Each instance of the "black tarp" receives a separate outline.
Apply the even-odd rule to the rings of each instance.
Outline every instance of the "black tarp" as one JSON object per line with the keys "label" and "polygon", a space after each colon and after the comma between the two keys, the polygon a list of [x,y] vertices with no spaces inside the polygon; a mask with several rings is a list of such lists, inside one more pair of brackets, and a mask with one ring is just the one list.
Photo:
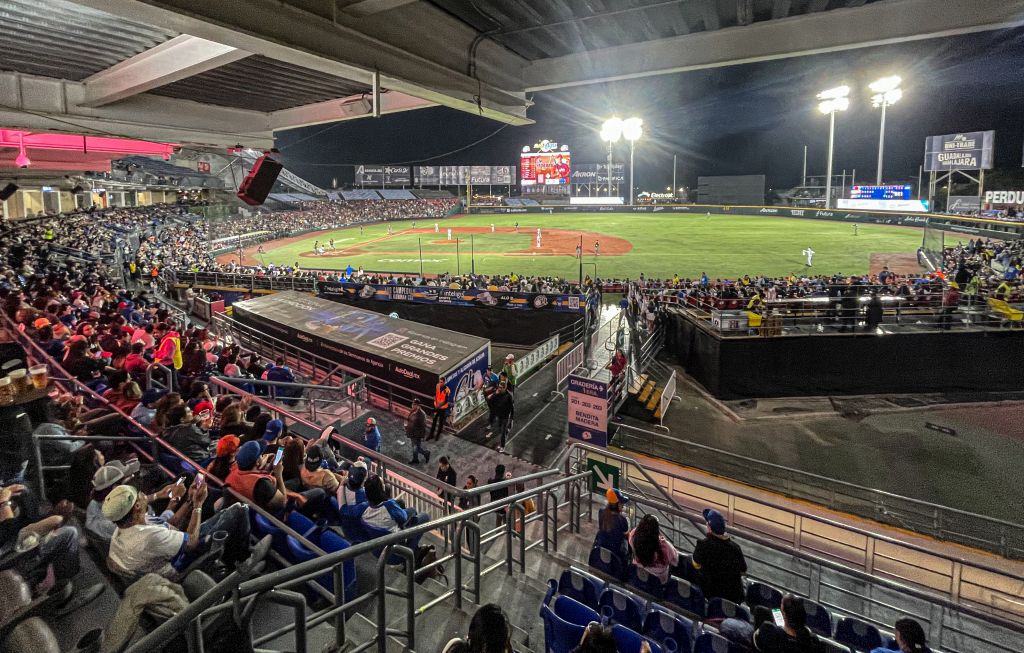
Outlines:
{"label": "black tarp", "polygon": [[671,320],[671,348],[681,366],[715,396],[727,400],[744,398],[767,397],[950,392],[1003,392],[1024,390],[1024,333],[1017,331],[985,331],[909,332],[881,335],[868,333],[804,336],[721,338],[676,313]]}
{"label": "black tarp", "polygon": [[445,375],[454,397],[458,395],[460,377],[485,370],[489,357],[489,340],[431,326],[394,318],[293,291],[286,291],[233,304],[234,318],[241,323],[350,368],[420,393],[432,395],[439,374]]}

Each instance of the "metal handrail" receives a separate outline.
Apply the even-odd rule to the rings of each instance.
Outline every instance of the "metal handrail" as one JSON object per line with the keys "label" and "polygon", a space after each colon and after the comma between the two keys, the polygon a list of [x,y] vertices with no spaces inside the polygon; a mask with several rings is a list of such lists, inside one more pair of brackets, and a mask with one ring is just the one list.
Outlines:
{"label": "metal handrail", "polygon": [[[802,518],[811,520],[835,528],[906,548],[920,553],[976,568],[980,570],[1004,576],[1024,584],[1024,575],[1017,574],[998,567],[964,557],[937,551],[926,546],[902,540],[861,527],[836,520],[796,507],[786,506],[786,511]],[[642,465],[632,458],[581,442],[572,442],[569,446],[556,460],[556,464],[569,465],[570,456],[588,452],[632,465],[643,472],[648,481],[654,481]],[[659,470],[658,473],[691,484],[721,492],[726,492],[738,498],[771,508],[779,508],[761,496],[739,488],[726,490],[703,479],[695,477],[688,477],[666,470]],[[677,510],[685,512],[685,508],[673,499],[666,502]],[[1018,528],[1024,527],[992,518],[995,522]],[[982,516],[960,511],[967,515],[986,519]],[[662,495],[669,497],[669,493],[661,487]],[[702,518],[694,518],[695,523],[704,523]],[[888,495],[902,499],[906,498],[898,495]],[[936,505],[925,502],[919,502],[926,505]]]}
{"label": "metal handrail", "polygon": [[[873,575],[869,573],[816,554],[799,551],[799,559],[852,576],[858,580],[886,587],[902,594],[933,603],[945,608],[1024,634],[1024,625],[1019,621],[1011,621],[997,615],[954,602],[941,595],[909,585]],[[678,509],[674,506],[639,496],[631,501],[634,505],[642,507],[646,505],[664,514],[683,518],[689,521],[702,520],[696,512]],[[732,531],[744,539],[773,550],[778,550],[778,543],[770,538],[749,530],[733,526]],[[757,578],[772,585],[778,585],[777,581],[771,579]],[[875,602],[872,598],[857,595],[869,602]],[[745,576],[753,577],[749,572]]]}
{"label": "metal handrail", "polygon": [[[508,480],[504,480],[470,489],[466,489],[451,485],[400,461],[384,455],[357,442],[335,433],[332,439],[354,450],[358,455],[382,466],[388,470],[397,470],[401,475],[413,478],[448,495],[459,498],[468,498],[523,482],[544,479],[560,472],[558,468],[545,469]],[[320,430],[322,426],[308,421],[286,409],[270,403],[261,397],[247,392],[225,381],[219,377],[210,377],[210,384],[216,388],[247,397],[251,403],[256,403],[285,416],[290,420],[301,424],[313,430]]]}
{"label": "metal handrail", "polygon": [[[345,561],[384,548],[380,560],[386,559],[392,547],[401,546],[408,540],[434,530],[451,528],[463,522],[476,521],[482,516],[500,508],[511,505],[540,493],[562,487],[588,476],[588,471],[574,476],[556,480],[536,488],[512,495],[502,500],[445,516],[433,521],[398,531],[375,539],[360,543],[272,573],[246,580],[233,587],[218,587],[195,600],[181,612],[167,620],[151,632],[128,648],[126,653],[142,653],[159,648],[162,643],[182,632],[197,616],[230,595],[238,599],[261,594],[289,584],[315,578],[332,569],[340,567]],[[374,640],[381,649],[384,644],[379,635]],[[378,629],[384,629],[384,624],[379,622]]]}

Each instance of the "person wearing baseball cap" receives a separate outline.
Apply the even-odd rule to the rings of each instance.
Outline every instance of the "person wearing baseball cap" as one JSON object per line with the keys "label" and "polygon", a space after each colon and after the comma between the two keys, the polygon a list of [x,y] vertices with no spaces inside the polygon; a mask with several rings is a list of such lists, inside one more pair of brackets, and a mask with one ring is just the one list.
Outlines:
{"label": "person wearing baseball cap", "polygon": [[707,598],[720,597],[738,604],[744,600],[744,592],[742,576],[748,570],[741,548],[726,532],[726,520],[720,512],[709,507],[702,512],[706,525],[706,537],[696,544],[692,558],[693,567],[698,570],[698,583]]}
{"label": "person wearing baseball cap", "polygon": [[[102,505],[107,496],[117,487],[130,481],[140,468],[139,460],[133,458],[125,462],[118,460],[109,461],[94,473],[92,481],[93,492],[86,510],[85,529],[91,540],[101,542],[108,547],[117,526],[102,513]],[[161,498],[169,500],[165,510],[157,516],[151,508],[147,509],[146,522],[152,524],[170,523],[181,504],[186,489],[184,483],[171,483],[149,495],[146,500],[150,505]]]}
{"label": "person wearing baseball cap", "polygon": [[279,463],[268,473],[261,470],[257,464],[263,451],[263,441],[249,441],[242,445],[235,455],[235,464],[225,480],[225,484],[263,509],[273,513],[280,513],[286,509],[290,499],[294,501],[298,510],[310,518],[315,517],[320,509],[326,501],[326,493],[321,488],[314,488],[301,493],[288,491],[283,478],[283,464]]}
{"label": "person wearing baseball cap", "polygon": [[363,443],[365,447],[379,453],[381,452],[381,434],[377,426],[376,418],[370,417],[366,421],[365,429],[363,435]]}
{"label": "person wearing baseball cap", "polygon": [[598,521],[599,529],[594,544],[609,550],[621,557],[626,554],[626,536],[629,531],[629,521],[622,513],[623,507],[629,500],[618,488],[609,488],[606,492],[607,505],[599,511]]}
{"label": "person wearing baseball cap", "polygon": [[366,464],[361,458],[353,463],[348,469],[348,474],[345,482],[339,485],[336,495],[339,506],[344,511],[345,507],[352,508],[367,501],[365,491],[363,487],[369,472]]}
{"label": "person wearing baseball cap", "polygon": [[517,379],[514,370],[514,365],[515,357],[513,354],[509,353],[505,358],[501,372],[505,375],[507,385],[510,392],[514,391]]}

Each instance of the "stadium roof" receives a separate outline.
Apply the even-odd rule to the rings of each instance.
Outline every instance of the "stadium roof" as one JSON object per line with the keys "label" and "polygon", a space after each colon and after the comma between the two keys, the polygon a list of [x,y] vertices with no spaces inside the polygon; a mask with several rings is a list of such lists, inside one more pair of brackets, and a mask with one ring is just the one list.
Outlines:
{"label": "stadium roof", "polygon": [[0,0],[0,126],[38,131],[71,131],[201,145],[271,147],[275,130],[373,115],[377,87],[381,114],[441,104],[513,124],[528,124],[529,92],[539,90],[1023,25],[1019,4],[1000,0],[609,0],[522,2],[499,0],[251,0],[232,2],[201,0]]}

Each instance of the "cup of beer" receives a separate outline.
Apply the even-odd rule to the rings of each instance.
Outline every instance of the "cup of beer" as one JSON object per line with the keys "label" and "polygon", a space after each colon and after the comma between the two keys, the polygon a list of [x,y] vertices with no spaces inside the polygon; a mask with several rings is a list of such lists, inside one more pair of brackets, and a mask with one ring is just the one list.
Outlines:
{"label": "cup of beer", "polygon": [[23,368],[19,368],[11,371],[8,375],[11,380],[16,395],[27,391],[29,386],[29,382],[27,370]]}
{"label": "cup of beer", "polygon": [[46,388],[48,384],[48,366],[45,364],[39,364],[30,367],[28,371],[32,386],[38,390],[42,390]]}
{"label": "cup of beer", "polygon": [[0,405],[10,405],[14,404],[16,391],[10,376],[0,377]]}

